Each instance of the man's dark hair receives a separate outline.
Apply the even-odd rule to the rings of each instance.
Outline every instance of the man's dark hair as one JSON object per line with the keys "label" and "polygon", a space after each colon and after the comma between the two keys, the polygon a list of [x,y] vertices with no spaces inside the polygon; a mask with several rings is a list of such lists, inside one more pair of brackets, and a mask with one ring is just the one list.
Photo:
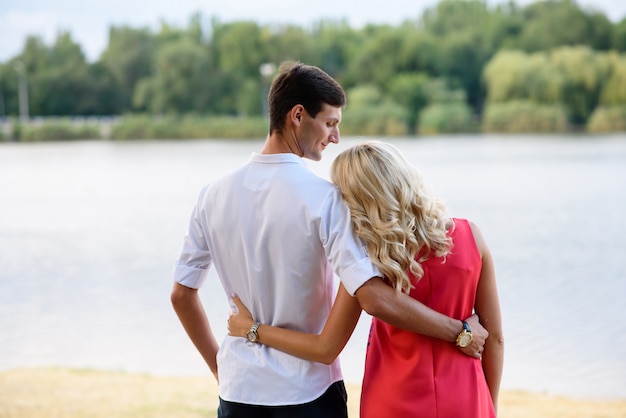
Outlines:
{"label": "man's dark hair", "polygon": [[270,133],[275,131],[282,132],[285,126],[285,118],[289,111],[297,104],[301,104],[311,117],[315,118],[325,103],[335,107],[344,107],[346,103],[345,92],[337,82],[325,72],[317,67],[303,64],[298,62],[284,62],[279,69],[279,74],[272,83],[268,98],[270,122]]}

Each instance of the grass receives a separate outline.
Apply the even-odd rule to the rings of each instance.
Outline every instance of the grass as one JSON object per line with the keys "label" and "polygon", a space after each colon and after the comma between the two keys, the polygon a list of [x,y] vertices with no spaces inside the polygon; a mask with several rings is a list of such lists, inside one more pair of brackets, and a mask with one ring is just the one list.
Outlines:
{"label": "grass", "polygon": [[[38,368],[0,371],[0,418],[111,418],[163,418],[167,417],[186,418],[215,418],[218,404],[217,385],[211,376],[202,377],[156,376],[115,372],[53,368]],[[626,417],[626,400],[616,400],[598,401],[571,399],[543,394],[533,394],[524,392],[508,391],[501,395],[499,417],[504,418],[533,417],[601,418]],[[349,396],[349,418],[357,418],[360,389],[359,385],[347,385]]]}

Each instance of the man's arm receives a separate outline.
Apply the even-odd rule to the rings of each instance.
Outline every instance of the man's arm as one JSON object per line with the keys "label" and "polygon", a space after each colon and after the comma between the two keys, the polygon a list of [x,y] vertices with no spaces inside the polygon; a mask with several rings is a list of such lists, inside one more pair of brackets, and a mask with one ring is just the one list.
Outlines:
{"label": "man's arm", "polygon": [[217,380],[218,378],[217,362],[216,357],[219,346],[213,334],[204,309],[198,294],[198,290],[187,287],[175,282],[171,294],[171,301],[174,309],[187,334],[207,364]]}
{"label": "man's arm", "polygon": [[[454,343],[458,335],[463,329],[462,321],[448,317],[435,311],[407,295],[399,292],[384,283],[382,279],[375,277],[368,281],[356,291],[355,295],[360,303],[362,309],[371,315],[394,326],[425,335]],[[472,344],[464,348],[459,348],[463,353],[472,357],[480,358],[488,333],[480,324],[475,314],[465,320],[470,326],[473,336]]]}

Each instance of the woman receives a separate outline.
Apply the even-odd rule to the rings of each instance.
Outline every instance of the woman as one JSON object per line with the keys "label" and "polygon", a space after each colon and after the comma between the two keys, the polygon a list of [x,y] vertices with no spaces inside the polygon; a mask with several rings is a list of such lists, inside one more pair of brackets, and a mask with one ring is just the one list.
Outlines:
{"label": "woman", "polygon": [[[347,149],[336,158],[331,169],[331,179],[339,188],[350,210],[355,231],[365,244],[371,259],[385,276],[385,280],[399,292],[404,292],[441,313],[457,318],[466,318],[475,310],[489,334],[481,360],[465,356],[453,344],[399,329],[373,317],[367,351],[361,398],[361,418],[426,416],[449,417],[495,417],[503,363],[503,342],[500,310],[493,261],[487,245],[478,228],[466,219],[448,218],[444,205],[430,194],[416,171],[393,145],[380,142],[369,141]],[[344,347],[358,320],[360,309],[357,301],[340,286],[333,308],[322,332],[318,336],[260,324],[257,329],[258,342],[312,361],[332,362]],[[239,312],[229,317],[229,335],[244,337],[255,322],[238,297],[233,298]]]}

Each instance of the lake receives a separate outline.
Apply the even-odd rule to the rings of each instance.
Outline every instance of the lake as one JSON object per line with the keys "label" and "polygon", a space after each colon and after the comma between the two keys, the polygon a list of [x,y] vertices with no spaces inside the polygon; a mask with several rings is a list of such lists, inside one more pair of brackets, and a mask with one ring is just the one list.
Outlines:
{"label": "lake", "polygon": [[[169,303],[171,267],[179,251],[191,209],[202,186],[222,173],[245,162],[252,151],[259,151],[263,140],[242,141],[198,140],[194,141],[143,141],[131,142],[87,141],[37,144],[0,143],[0,369],[33,366],[55,366],[104,369],[167,375],[210,374],[184,333]],[[624,316],[626,285],[626,135],[520,136],[475,135],[428,138],[390,138],[423,173],[429,186],[445,201],[454,216],[470,218],[480,226],[494,254],[504,322],[506,345],[503,388],[593,398],[626,397],[626,323]],[[346,381],[360,383],[370,318],[364,314],[341,358]],[[229,304],[215,276],[200,292],[218,339],[225,335]],[[341,143],[326,150],[323,162],[308,162],[312,170],[326,179],[335,154],[361,139],[344,137]]]}

